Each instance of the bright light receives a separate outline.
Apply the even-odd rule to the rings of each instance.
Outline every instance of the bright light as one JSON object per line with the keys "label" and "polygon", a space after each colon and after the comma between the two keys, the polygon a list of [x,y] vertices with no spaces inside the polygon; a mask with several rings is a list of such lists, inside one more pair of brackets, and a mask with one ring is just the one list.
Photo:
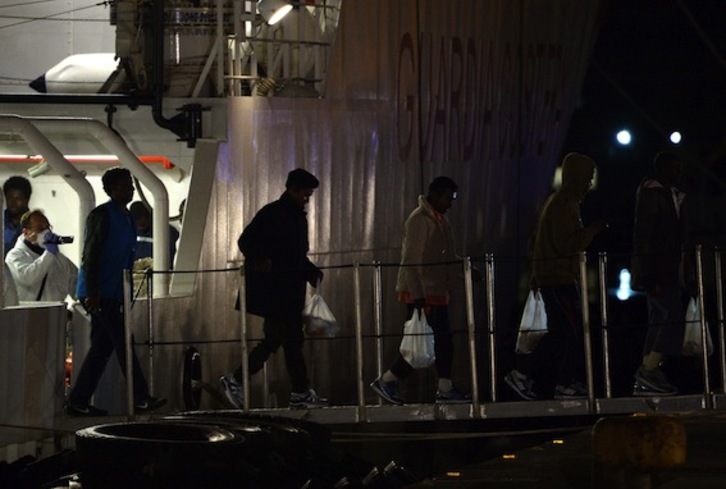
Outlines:
{"label": "bright light", "polygon": [[631,142],[631,135],[629,131],[625,130],[622,130],[617,133],[616,138],[619,144],[624,145],[629,145]]}
{"label": "bright light", "polygon": [[675,144],[679,144],[681,142],[682,136],[680,132],[679,131],[675,131],[673,132],[672,132],[669,139],[670,139],[671,143]]}
{"label": "bright light", "polygon": [[628,269],[621,269],[619,276],[619,286],[617,290],[616,295],[619,300],[624,301],[633,295],[633,292],[630,286],[631,280],[631,275]]}

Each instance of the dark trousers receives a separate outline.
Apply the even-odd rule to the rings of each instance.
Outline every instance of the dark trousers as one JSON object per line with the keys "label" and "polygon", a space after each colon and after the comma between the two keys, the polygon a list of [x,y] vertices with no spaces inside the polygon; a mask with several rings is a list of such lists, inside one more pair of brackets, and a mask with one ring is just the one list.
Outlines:
{"label": "dark trousers", "polygon": [[[264,339],[251,350],[248,359],[248,366],[250,375],[254,374],[262,369],[269,356],[275,353],[281,345],[285,356],[285,364],[291,384],[292,391],[298,393],[305,392],[309,387],[309,381],[305,362],[302,351],[304,337],[302,329],[302,320],[299,316],[294,318],[288,317],[267,317],[264,321]],[[238,382],[242,382],[243,376],[241,366],[235,371],[234,375]]]}
{"label": "dark trousers", "polygon": [[649,325],[644,346],[644,356],[653,351],[672,356],[680,355],[682,351],[685,328],[685,316],[681,288],[677,285],[668,285],[662,287],[657,297],[650,293],[647,297],[648,315]]}
{"label": "dark trousers", "polygon": [[[436,358],[435,362],[438,378],[444,378],[451,379],[451,375],[453,359],[453,342],[452,335],[449,323],[448,310],[448,306],[430,306],[426,318],[434,333],[434,347]],[[395,362],[390,371],[399,379],[405,379],[412,373],[414,369],[399,353]],[[413,313],[413,305],[408,305],[407,309],[409,318]]]}
{"label": "dark trousers", "polygon": [[[527,368],[522,370],[529,376],[539,379],[555,376],[557,383],[567,386],[576,381],[584,382],[585,376],[584,357],[583,329],[579,287],[573,284],[571,285],[541,287],[540,291],[545,305],[548,332],[541,340],[527,360]],[[542,389],[538,389],[538,395],[545,397],[549,394]],[[547,391],[550,391],[549,386],[545,386]]]}
{"label": "dark trousers", "polygon": [[[87,405],[97,386],[112,353],[115,353],[123,374],[126,375],[126,364],[123,303],[115,300],[101,299],[100,311],[91,315],[91,346],[78,374],[76,383],[69,397],[69,401],[72,405],[79,406]],[[146,400],[149,396],[148,386],[134,350],[132,349],[134,399],[141,401]]]}

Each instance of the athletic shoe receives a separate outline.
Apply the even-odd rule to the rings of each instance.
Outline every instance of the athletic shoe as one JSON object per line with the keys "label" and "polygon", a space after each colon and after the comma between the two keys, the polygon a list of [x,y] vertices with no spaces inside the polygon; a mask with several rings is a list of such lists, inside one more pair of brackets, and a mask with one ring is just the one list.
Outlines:
{"label": "athletic shoe", "polygon": [[244,395],[243,386],[239,384],[232,373],[220,377],[220,385],[230,403],[237,409],[244,409]]}
{"label": "athletic shoe", "polygon": [[556,385],[554,397],[557,399],[580,399],[588,397],[588,391],[586,386],[581,382],[575,382],[567,386],[565,386],[560,384]]}
{"label": "athletic shoe", "polygon": [[633,392],[633,396],[638,397],[654,397],[671,396],[677,394],[677,389],[674,387],[672,391],[666,392],[656,391],[636,380],[634,383]]}
{"label": "athletic shoe", "polygon": [[524,374],[515,369],[513,369],[506,375],[504,379],[508,386],[523,399],[528,400],[536,400],[536,395],[532,390],[534,382]]}
{"label": "athletic shoe", "polygon": [[394,382],[386,383],[379,377],[370,384],[370,387],[384,400],[392,404],[400,405],[404,404],[404,402],[398,393],[398,385]]}
{"label": "athletic shoe", "polygon": [[465,403],[471,403],[471,396],[460,391],[454,386],[449,392],[443,392],[439,389],[436,394],[436,403],[446,403],[450,404]]}
{"label": "athletic shoe", "polygon": [[143,413],[153,411],[163,406],[167,403],[167,398],[159,398],[149,397],[141,402],[135,402],[135,411]]}
{"label": "athletic shoe", "polygon": [[89,404],[83,407],[67,404],[65,407],[65,411],[69,416],[78,417],[93,417],[105,416],[109,413],[106,410],[98,408]]}
{"label": "athletic shoe", "polygon": [[[648,371],[642,365],[636,372],[634,376],[636,389],[634,387],[634,395],[673,395],[677,393],[677,388],[668,382],[662,371],[658,368]],[[640,394],[636,394],[636,391],[642,392]]]}
{"label": "athletic shoe", "polygon": [[329,404],[327,399],[319,397],[313,389],[308,389],[307,391],[300,393],[291,392],[289,406],[290,408],[305,409],[311,409],[327,407]]}

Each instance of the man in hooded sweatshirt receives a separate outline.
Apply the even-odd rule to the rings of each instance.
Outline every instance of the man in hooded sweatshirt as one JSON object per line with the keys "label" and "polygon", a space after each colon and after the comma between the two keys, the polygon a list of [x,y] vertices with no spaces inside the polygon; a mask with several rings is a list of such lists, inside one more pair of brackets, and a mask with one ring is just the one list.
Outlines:
{"label": "man in hooded sweatshirt", "polygon": [[586,249],[594,237],[607,227],[604,222],[598,221],[585,227],[582,223],[580,213],[580,203],[591,186],[596,164],[590,157],[577,153],[570,153],[565,156],[562,166],[562,187],[548,198],[539,217],[532,253],[533,288],[539,288],[545,305],[548,332],[530,355],[526,368],[515,369],[506,374],[505,381],[521,398],[532,400],[544,395],[541,388],[535,390],[532,374],[556,369],[555,398],[587,398],[587,389],[583,381],[585,377],[582,322],[579,283],[579,253]]}
{"label": "man in hooded sweatshirt", "polygon": [[654,158],[655,178],[645,178],[637,190],[634,233],[634,255],[632,261],[632,287],[647,292],[648,319],[649,325],[644,347],[642,363],[634,376],[634,396],[654,396],[673,395],[678,391],[667,379],[659,367],[665,357],[679,355],[682,348],[685,326],[685,313],[682,300],[683,285],[681,275],[681,268],[686,265],[685,276],[690,276],[689,261],[682,261],[682,249],[687,237],[684,218],[684,208],[685,194],[675,187],[681,173],[682,165],[680,158],[675,153],[661,152]]}

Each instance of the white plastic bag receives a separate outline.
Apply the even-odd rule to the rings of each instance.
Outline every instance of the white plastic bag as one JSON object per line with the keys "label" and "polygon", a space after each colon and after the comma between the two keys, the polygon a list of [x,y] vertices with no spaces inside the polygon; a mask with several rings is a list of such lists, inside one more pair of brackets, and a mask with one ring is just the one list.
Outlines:
{"label": "white plastic bag", "polygon": [[[683,356],[701,356],[703,353],[700,317],[700,304],[697,298],[692,297],[689,302],[686,310],[685,325],[685,331],[683,345]],[[707,354],[710,355],[713,353],[713,347],[711,335],[707,323],[706,324]]]}
{"label": "white plastic bag", "polygon": [[324,337],[333,338],[339,331],[339,327],[336,319],[323,299],[318,293],[314,293],[308,300],[305,305],[302,313],[304,329],[304,333],[308,336],[313,337]]}
{"label": "white plastic bag", "polygon": [[419,309],[415,309],[410,319],[405,322],[404,327],[404,333],[399,350],[404,359],[415,369],[428,368],[435,362],[434,337],[432,329],[427,322],[424,312]]}
{"label": "white plastic bag", "polygon": [[520,323],[517,338],[515,350],[516,354],[530,354],[535,348],[541,339],[547,332],[547,317],[544,303],[539,290],[534,291],[530,290],[523,312]]}

